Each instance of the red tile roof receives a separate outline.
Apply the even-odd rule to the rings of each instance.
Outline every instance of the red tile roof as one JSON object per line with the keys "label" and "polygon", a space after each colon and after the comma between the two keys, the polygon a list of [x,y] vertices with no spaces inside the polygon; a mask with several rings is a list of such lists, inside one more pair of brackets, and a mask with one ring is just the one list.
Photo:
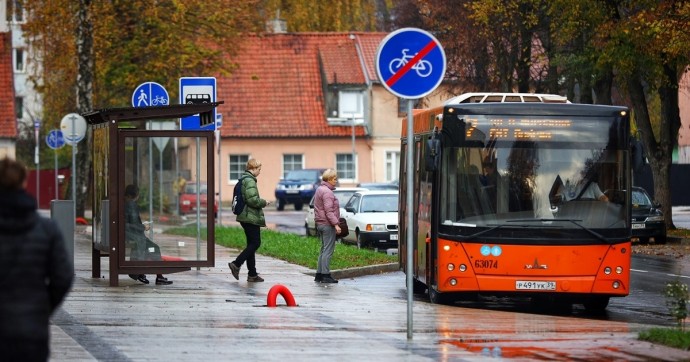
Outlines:
{"label": "red tile roof", "polygon": [[[329,126],[326,117],[324,89],[325,84],[360,84],[367,87],[367,77],[371,76],[369,69],[364,70],[355,44],[364,33],[354,33],[356,40],[350,39],[350,33],[292,33],[288,34],[268,34],[247,37],[236,60],[238,67],[230,77],[217,77],[217,100],[225,102],[217,109],[225,117],[221,133],[223,137],[260,138],[307,137],[350,137],[351,126]],[[367,42],[372,42],[377,35],[380,43],[386,33],[376,33],[365,36]],[[373,66],[374,55],[369,54],[371,46],[367,46],[363,58]],[[359,137],[364,135],[363,128],[358,126],[356,132]]]}
{"label": "red tile roof", "polygon": [[4,33],[0,33],[0,137],[5,138],[17,138],[17,123],[15,111],[15,97],[13,79],[12,54],[11,37],[11,33],[8,32]]}

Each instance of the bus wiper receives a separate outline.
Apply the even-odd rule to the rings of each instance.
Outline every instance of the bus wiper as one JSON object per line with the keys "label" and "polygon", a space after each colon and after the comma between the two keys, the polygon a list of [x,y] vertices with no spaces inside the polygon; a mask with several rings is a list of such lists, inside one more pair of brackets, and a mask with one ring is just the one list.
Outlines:
{"label": "bus wiper", "polygon": [[601,241],[606,242],[610,241],[606,237],[585,226],[579,223],[583,221],[580,219],[561,219],[556,218],[552,219],[531,219],[513,220],[509,220],[505,222],[530,222],[534,221],[545,222],[554,222],[552,221],[561,222],[569,222],[577,226],[599,239]]}

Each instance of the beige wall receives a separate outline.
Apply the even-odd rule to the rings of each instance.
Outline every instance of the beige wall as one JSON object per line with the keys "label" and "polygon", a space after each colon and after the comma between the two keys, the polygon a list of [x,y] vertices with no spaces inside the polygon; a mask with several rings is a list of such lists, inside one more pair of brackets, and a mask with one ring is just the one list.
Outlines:
{"label": "beige wall", "polygon": [[[221,175],[221,199],[225,201],[230,200],[232,196],[232,190],[237,180],[228,180],[228,163],[229,155],[247,154],[251,158],[256,158],[262,162],[262,171],[258,179],[260,197],[275,202],[274,190],[283,173],[282,162],[284,154],[303,154],[304,168],[335,167],[335,158],[337,153],[352,153],[352,143],[351,138],[326,139],[304,139],[296,138],[291,139],[223,139],[221,149],[221,169],[218,173],[218,160],[216,160],[216,185],[218,185],[218,175]],[[354,142],[358,160],[357,179],[354,183],[340,181],[342,186],[351,186],[359,182],[369,182],[372,178],[371,171],[370,147],[364,139],[359,138]]]}
{"label": "beige wall", "polygon": [[[372,88],[372,122],[370,142],[372,151],[371,154],[371,161],[373,178],[371,182],[383,182],[394,181],[398,176],[394,177],[390,180],[386,179],[386,153],[395,151],[399,152],[400,148],[400,140],[402,127],[407,125],[403,120],[405,117],[398,114],[398,98],[380,85],[374,85]],[[451,97],[445,92],[445,87],[440,87],[425,98],[425,105],[431,108],[441,105],[447,99]]]}

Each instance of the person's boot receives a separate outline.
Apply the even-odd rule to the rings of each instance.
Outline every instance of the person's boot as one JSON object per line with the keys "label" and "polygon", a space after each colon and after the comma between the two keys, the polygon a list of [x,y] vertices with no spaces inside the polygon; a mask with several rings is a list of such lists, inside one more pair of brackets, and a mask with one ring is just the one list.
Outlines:
{"label": "person's boot", "polygon": [[322,278],[320,282],[323,283],[338,283],[338,280],[335,279],[331,277],[330,273],[328,274],[322,274]]}
{"label": "person's boot", "polygon": [[321,282],[323,278],[323,274],[317,272],[315,275],[314,281],[317,282]]}

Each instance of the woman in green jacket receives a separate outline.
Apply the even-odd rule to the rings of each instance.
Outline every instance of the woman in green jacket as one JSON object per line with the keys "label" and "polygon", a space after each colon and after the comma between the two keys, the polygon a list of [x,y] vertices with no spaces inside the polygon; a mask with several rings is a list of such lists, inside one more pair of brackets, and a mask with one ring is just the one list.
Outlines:
{"label": "woman in green jacket", "polygon": [[236,259],[228,264],[232,274],[235,279],[239,280],[239,272],[241,267],[246,260],[247,263],[248,275],[247,282],[262,282],[265,280],[259,276],[256,270],[255,254],[261,244],[260,228],[266,226],[264,214],[262,209],[271,203],[270,202],[260,198],[257,186],[257,178],[261,171],[261,162],[255,159],[250,159],[247,163],[245,171],[238,182],[242,183],[241,190],[245,205],[244,209],[237,215],[236,219],[241,225],[244,231],[247,241],[247,246],[236,258]]}

